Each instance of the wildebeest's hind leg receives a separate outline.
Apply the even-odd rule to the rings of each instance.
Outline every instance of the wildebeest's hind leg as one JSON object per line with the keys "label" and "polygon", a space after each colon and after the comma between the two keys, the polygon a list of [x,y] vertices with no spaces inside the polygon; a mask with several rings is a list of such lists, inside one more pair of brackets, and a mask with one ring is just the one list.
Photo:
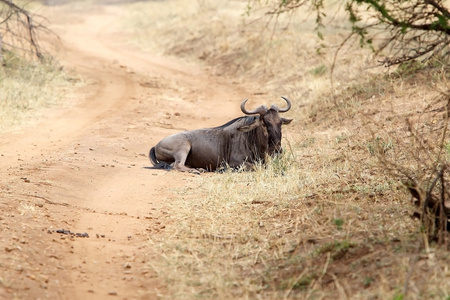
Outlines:
{"label": "wildebeest's hind leg", "polygon": [[[184,172],[188,172],[197,174],[201,174],[199,170],[185,166],[186,160],[189,153],[191,149],[191,145],[189,141],[185,140],[185,141],[173,143],[173,141],[167,141],[167,142],[163,140],[157,145],[158,159],[164,161],[173,161],[173,168],[179,171]],[[172,145],[176,145],[176,147],[172,147]]]}
{"label": "wildebeest's hind leg", "polygon": [[185,142],[182,146],[178,148],[174,154],[174,160],[175,158],[174,167],[175,169],[182,172],[188,172],[192,173],[199,174],[201,173],[196,169],[185,166],[186,160],[191,148],[191,146],[189,142]]}

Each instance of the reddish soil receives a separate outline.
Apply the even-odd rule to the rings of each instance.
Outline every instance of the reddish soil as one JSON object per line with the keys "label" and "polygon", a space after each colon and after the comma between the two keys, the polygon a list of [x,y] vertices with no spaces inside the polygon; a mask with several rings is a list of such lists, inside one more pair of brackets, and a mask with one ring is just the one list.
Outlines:
{"label": "reddish soil", "polygon": [[[84,83],[75,90],[73,106],[49,110],[45,117],[17,132],[0,134],[0,233],[0,299],[99,299],[115,297],[121,299],[154,299],[163,286],[148,267],[153,258],[147,235],[164,233],[165,222],[170,222],[170,211],[164,210],[164,202],[174,197],[174,188],[195,183],[195,175],[151,169],[147,154],[150,148],[165,136],[178,131],[222,124],[229,119],[240,115],[239,104],[249,93],[242,88],[220,77],[212,77],[201,67],[131,49],[123,45],[124,33],[116,31],[114,27],[124,12],[119,6],[95,6],[84,13],[63,5],[42,9],[41,13],[48,17],[52,28],[61,37],[64,50],[59,54],[62,64],[66,70],[81,77]],[[58,228],[81,234],[87,233],[90,237],[78,237],[65,233],[57,233]]]}

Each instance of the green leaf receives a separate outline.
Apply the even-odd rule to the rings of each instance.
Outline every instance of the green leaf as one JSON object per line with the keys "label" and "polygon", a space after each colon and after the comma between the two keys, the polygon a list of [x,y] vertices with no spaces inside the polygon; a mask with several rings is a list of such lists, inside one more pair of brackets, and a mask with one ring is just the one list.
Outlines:
{"label": "green leaf", "polygon": [[321,31],[317,31],[317,36],[318,34],[319,39],[324,40],[324,37]]}

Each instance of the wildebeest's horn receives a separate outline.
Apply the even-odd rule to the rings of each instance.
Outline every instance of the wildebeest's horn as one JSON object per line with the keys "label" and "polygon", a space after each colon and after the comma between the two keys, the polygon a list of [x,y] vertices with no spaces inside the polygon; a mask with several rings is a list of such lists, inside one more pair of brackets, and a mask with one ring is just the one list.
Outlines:
{"label": "wildebeest's horn", "polygon": [[267,113],[268,109],[265,105],[263,105],[251,111],[249,111],[245,109],[245,105],[248,100],[249,99],[245,99],[241,104],[241,110],[244,114],[248,115],[257,114],[263,115]]}
{"label": "wildebeest's horn", "polygon": [[283,98],[287,103],[287,107],[282,109],[279,108],[275,105],[271,105],[273,106],[271,108],[276,110],[277,111],[281,113],[288,112],[286,111],[290,110],[291,106],[291,102],[288,98],[281,96],[281,98]]}

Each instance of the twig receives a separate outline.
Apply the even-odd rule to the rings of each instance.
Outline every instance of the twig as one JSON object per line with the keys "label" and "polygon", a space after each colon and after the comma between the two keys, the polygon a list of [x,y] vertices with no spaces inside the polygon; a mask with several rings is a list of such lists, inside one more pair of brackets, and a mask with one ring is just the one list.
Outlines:
{"label": "twig", "polygon": [[45,59],[44,55],[45,51],[41,47],[39,41],[40,34],[46,34],[50,36],[58,38],[53,32],[43,25],[43,21],[47,20],[42,16],[33,14],[9,0],[0,0],[0,4],[4,7],[0,11],[0,36],[3,36],[3,51],[16,49],[24,53],[30,53],[35,56],[41,61]]}
{"label": "twig", "polygon": [[65,206],[69,206],[69,204],[67,203],[60,203],[52,201],[42,196],[37,195],[23,194],[21,194],[26,196],[38,198],[44,200],[47,204],[58,205]]}
{"label": "twig", "polygon": [[320,276],[317,280],[314,281],[311,287],[308,292],[307,297],[306,295],[305,299],[309,299],[311,296],[317,283],[321,282],[322,279],[325,274],[326,274],[330,260],[330,256],[331,256],[330,252],[327,252],[327,259],[324,265],[324,267]]}
{"label": "twig", "polygon": [[337,277],[334,273],[330,273],[330,274],[333,279],[337,289],[338,289],[340,295],[340,299],[348,299],[348,297],[346,293],[345,294],[345,289],[343,287],[339,282],[338,278]]}
{"label": "twig", "polygon": [[439,205],[439,211],[438,222],[439,220],[438,229],[438,242],[440,245],[444,245],[446,240],[446,235],[448,218],[445,212],[445,196],[446,194],[445,189],[446,191],[445,186],[444,173],[442,173],[441,176],[441,195]]}
{"label": "twig", "polygon": [[296,278],[294,282],[293,282],[291,286],[286,292],[283,298],[284,299],[288,299],[288,298],[294,287],[299,281],[300,280],[301,280],[308,270],[306,267]]}
{"label": "twig", "polygon": [[414,266],[419,257],[420,248],[421,244],[420,239],[419,239],[415,250],[415,254],[413,258],[411,259],[408,267],[408,271],[406,276],[403,289],[403,293],[404,297],[406,297],[408,292],[410,278],[414,270]]}

